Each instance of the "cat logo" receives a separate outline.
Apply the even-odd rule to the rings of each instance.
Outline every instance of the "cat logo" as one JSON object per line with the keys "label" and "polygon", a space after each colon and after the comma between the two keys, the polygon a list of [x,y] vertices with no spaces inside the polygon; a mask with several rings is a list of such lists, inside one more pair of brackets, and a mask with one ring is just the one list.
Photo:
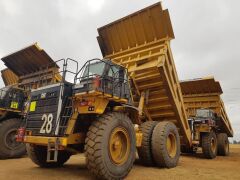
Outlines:
{"label": "cat logo", "polygon": [[46,97],[46,93],[42,93],[41,95],[41,99],[47,98]]}

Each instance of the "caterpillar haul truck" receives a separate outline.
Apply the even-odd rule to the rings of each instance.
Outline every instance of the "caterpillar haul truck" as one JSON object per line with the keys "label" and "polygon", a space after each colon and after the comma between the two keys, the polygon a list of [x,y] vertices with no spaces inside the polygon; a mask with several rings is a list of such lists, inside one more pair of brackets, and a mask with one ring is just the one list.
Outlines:
{"label": "caterpillar haul truck", "polygon": [[225,156],[229,155],[229,144],[228,137],[233,137],[233,131],[222,100],[220,96],[223,93],[219,82],[212,77],[205,78],[183,81],[180,83],[183,95],[184,102],[191,129],[193,142],[193,146],[189,149],[183,149],[183,152],[189,153],[193,153],[197,151],[198,147],[202,147],[203,154],[208,158],[212,159],[219,155]]}
{"label": "caterpillar haul truck", "polygon": [[[2,58],[2,60],[8,68],[1,71],[3,80],[6,86],[0,89],[0,159],[9,158],[14,158],[19,157],[25,154],[26,152],[25,144],[17,142],[15,138],[17,130],[23,122],[24,108],[28,95],[30,89],[40,86],[43,86],[46,82],[53,81],[57,80],[57,78],[49,79],[48,77],[44,77],[44,79],[39,79],[39,74],[46,73],[46,71],[51,74],[52,74],[54,68],[51,70],[38,70],[41,66],[47,63],[53,63],[53,60],[46,54],[44,50],[40,49],[38,45],[35,44]],[[56,67],[54,71],[58,69]]]}
{"label": "caterpillar haul truck", "polygon": [[[128,174],[132,167],[137,149],[141,161],[146,165],[155,165],[161,167],[173,168],[177,165],[180,154],[180,145],[188,147],[192,146],[191,132],[185,111],[182,95],[170,46],[170,41],[174,36],[168,11],[162,9],[161,3],[157,3],[98,29],[98,40],[104,59],[95,59],[87,61],[85,65],[75,73],[74,83],[66,81],[65,75],[76,72],[65,66],[62,81],[58,83],[31,91],[30,100],[30,106],[26,118],[26,124],[18,134],[18,138],[27,144],[27,153],[34,163],[42,167],[54,167],[63,165],[69,158],[73,154],[85,152],[88,169],[99,178],[108,179],[122,179]],[[66,59],[63,64],[68,64]]]}
{"label": "caterpillar haul truck", "polygon": [[[104,59],[95,59],[87,61],[83,67],[75,72],[72,67],[66,67],[69,61],[77,62],[70,59],[63,60],[63,74],[61,82],[32,90],[30,96],[30,104],[26,118],[26,124],[18,134],[18,140],[27,143],[27,153],[34,163],[42,167],[54,167],[63,165],[73,154],[85,152],[88,169],[99,178],[108,179],[121,179],[127,176],[133,165],[136,149],[142,163],[148,166],[155,166],[171,168],[177,165],[180,154],[180,149],[187,150],[191,149],[195,150],[196,146],[212,147],[208,144],[214,144],[214,139],[209,136],[214,131],[222,139],[220,134],[225,133],[232,135],[231,127],[222,104],[219,111],[213,111],[219,115],[212,114],[212,104],[203,104],[207,101],[212,101],[213,97],[209,95],[203,102],[197,103],[192,115],[192,104],[188,103],[186,93],[189,89],[183,89],[184,99],[183,97],[170,46],[170,42],[174,37],[169,15],[167,10],[163,10],[160,3],[157,3],[98,29],[98,40]],[[216,122],[217,126],[211,126],[211,130],[202,133],[202,125],[197,130],[199,118],[205,118],[204,122]],[[196,116],[196,108],[207,108],[208,116]],[[69,73],[74,74],[73,82],[68,82],[65,77]],[[207,151],[203,150],[206,157],[211,157]],[[210,84],[208,88],[216,88],[214,84]],[[193,116],[197,119],[187,122]],[[195,96],[200,97],[201,93]],[[218,120],[220,116],[222,120]]]}

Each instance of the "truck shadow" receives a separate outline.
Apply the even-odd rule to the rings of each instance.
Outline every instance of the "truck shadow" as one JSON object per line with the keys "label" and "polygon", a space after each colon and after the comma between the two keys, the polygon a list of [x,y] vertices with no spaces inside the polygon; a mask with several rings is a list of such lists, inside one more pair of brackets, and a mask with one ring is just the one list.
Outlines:
{"label": "truck shadow", "polygon": [[[36,177],[38,176],[41,180],[42,178],[44,179],[48,177],[54,177],[55,180],[55,178],[59,180],[63,179],[67,179],[65,178],[68,177],[68,179],[87,179],[94,180],[95,178],[88,169],[87,169],[85,165],[80,164],[67,164],[62,167],[56,168],[45,168],[35,167],[31,168],[31,173],[36,175]],[[40,176],[38,175],[41,174]],[[52,178],[48,178],[50,179]]]}
{"label": "truck shadow", "polygon": [[206,159],[203,154],[204,153],[193,153],[195,154],[187,153],[181,153],[181,156],[189,157],[194,158],[202,159]]}

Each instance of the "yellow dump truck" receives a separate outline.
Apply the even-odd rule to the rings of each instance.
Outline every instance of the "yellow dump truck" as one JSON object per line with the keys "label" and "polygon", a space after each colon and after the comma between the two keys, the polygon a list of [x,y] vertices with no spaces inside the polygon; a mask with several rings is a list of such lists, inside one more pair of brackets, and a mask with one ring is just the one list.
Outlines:
{"label": "yellow dump truck", "polygon": [[[162,9],[162,4],[158,3],[98,29],[99,34],[98,39],[104,58],[88,60],[83,67],[75,73],[74,83],[68,83],[63,75],[61,82],[31,91],[30,105],[26,119],[25,133],[18,134],[27,145],[27,152],[32,161],[42,167],[53,167],[63,165],[72,154],[85,151],[88,169],[98,177],[106,179],[123,179],[131,169],[135,158],[136,146],[140,159],[144,164],[170,168],[175,167],[178,162],[180,154],[180,141],[182,146],[192,147],[191,133],[185,112],[181,90],[170,46],[170,41],[174,36],[168,11]],[[70,71],[65,67],[64,76]]]}
{"label": "yellow dump truck", "polygon": [[223,93],[219,82],[212,77],[208,77],[206,78],[196,79],[184,81],[180,83],[183,95],[183,98],[185,107],[192,133],[193,145],[191,149],[183,149],[183,152],[195,152],[198,147],[202,147],[203,152],[206,157],[210,158],[214,158],[217,154],[225,156],[229,154],[229,146],[228,137],[233,137],[233,131],[222,100],[220,95]]}
{"label": "yellow dump truck", "polygon": [[[93,59],[86,62],[83,67],[75,72],[67,67],[63,67],[63,74],[61,82],[32,90],[30,96],[30,105],[26,119],[26,126],[18,135],[22,142],[27,143],[27,152],[32,161],[41,167],[51,167],[62,166],[73,154],[85,152],[87,167],[96,177],[104,179],[122,179],[127,176],[133,165],[137,149],[141,161],[144,165],[171,168],[177,166],[180,154],[181,146],[189,149],[193,146],[192,135],[184,105],[183,97],[170,46],[170,42],[174,37],[168,10],[163,10],[161,4],[157,3],[102,27],[98,29],[98,40],[104,59]],[[73,73],[75,77],[73,83],[67,82],[65,76],[69,73]],[[69,59],[63,60],[65,65]]]}
{"label": "yellow dump truck", "polygon": [[21,156],[26,153],[25,144],[16,142],[15,138],[16,132],[19,127],[23,121],[22,117],[25,104],[30,89],[43,86],[51,81],[57,81],[57,78],[53,78],[49,79],[49,77],[45,76],[39,80],[39,75],[46,74],[51,74],[59,69],[54,67],[53,66],[51,70],[47,69],[41,70],[41,66],[54,62],[47,54],[44,50],[41,49],[35,44],[21,50],[11,54],[2,58],[2,60],[8,68],[1,71],[3,80],[6,86],[0,89],[0,158],[12,158]]}

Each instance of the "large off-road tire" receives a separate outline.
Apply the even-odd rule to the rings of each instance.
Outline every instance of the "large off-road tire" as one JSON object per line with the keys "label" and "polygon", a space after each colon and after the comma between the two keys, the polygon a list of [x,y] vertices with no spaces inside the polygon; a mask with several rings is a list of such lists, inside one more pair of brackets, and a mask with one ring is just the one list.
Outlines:
{"label": "large off-road tire", "polygon": [[212,131],[208,133],[204,133],[202,136],[202,149],[203,153],[206,158],[211,159],[215,158],[217,154],[217,139],[216,135],[214,131]]}
{"label": "large off-road tire", "polygon": [[71,154],[71,153],[62,150],[58,152],[58,158],[57,162],[47,162],[47,147],[45,146],[35,145],[31,144],[27,144],[26,146],[27,152],[28,155],[31,160],[37,165],[41,167],[47,168],[52,167],[59,167],[61,166],[70,158]]}
{"label": "large off-road tire", "polygon": [[26,149],[25,144],[16,141],[16,138],[17,130],[20,126],[21,124],[21,119],[14,118],[12,119],[5,120],[0,123],[0,159],[13,158],[17,158],[22,156],[26,154]]}
{"label": "large off-road tire", "polygon": [[228,137],[226,133],[221,133],[217,134],[217,146],[218,152],[217,150],[217,155],[224,156],[228,156],[229,154],[229,142]]}
{"label": "large off-road tire", "polygon": [[89,129],[85,142],[85,150],[87,161],[87,168],[97,177],[101,179],[123,179],[128,174],[132,167],[134,162],[135,158],[136,147],[135,146],[136,140],[134,128],[132,123],[128,116],[123,113],[113,112],[115,113],[108,113],[101,116],[95,121],[92,124]]}
{"label": "large off-road tire", "polygon": [[153,130],[154,128],[158,123],[157,121],[148,121],[141,124],[140,129],[143,135],[141,147],[138,148],[138,152],[139,158],[142,164],[146,166],[153,166],[155,164],[153,160],[152,153],[152,147],[151,142]]}
{"label": "large off-road tire", "polygon": [[155,127],[153,131],[152,138],[152,151],[153,159],[157,166],[162,167],[171,168],[177,166],[179,160],[180,154],[180,140],[177,128],[176,127],[173,123],[165,121],[158,123]]}

